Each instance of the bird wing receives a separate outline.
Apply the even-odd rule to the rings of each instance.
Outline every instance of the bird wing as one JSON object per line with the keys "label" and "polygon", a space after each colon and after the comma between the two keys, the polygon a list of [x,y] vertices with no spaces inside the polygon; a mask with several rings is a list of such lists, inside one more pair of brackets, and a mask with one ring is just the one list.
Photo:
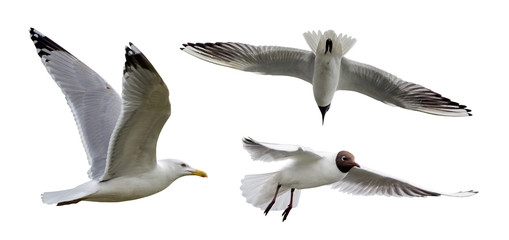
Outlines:
{"label": "bird wing", "polygon": [[317,160],[322,157],[316,153],[312,150],[298,145],[281,144],[265,143],[256,141],[251,138],[243,138],[243,145],[246,150],[250,153],[252,159],[267,162],[283,160],[290,158],[297,160]]}
{"label": "bird wing", "polygon": [[412,110],[419,111],[431,114],[445,116],[471,116],[470,110],[464,105],[461,105],[423,86],[402,80],[391,74],[369,65],[356,62],[346,58],[342,58],[340,81],[337,90],[349,90],[361,93],[388,104],[393,105]]}
{"label": "bird wing", "polygon": [[415,186],[406,182],[401,181],[397,179],[383,175],[374,171],[363,168],[353,167],[343,179],[331,185],[333,189],[337,189],[342,192],[349,193],[355,195],[378,195],[391,196],[414,197],[439,196],[442,195],[458,197],[464,197],[473,195],[477,193],[476,191],[464,191],[455,193],[445,194],[427,190]]}
{"label": "bird wing", "polygon": [[34,43],[43,64],[51,76],[64,94],[68,104],[72,112],[81,137],[82,143],[85,149],[90,167],[87,175],[92,179],[98,179],[103,175],[105,167],[109,141],[121,110],[121,99],[117,92],[101,77],[95,72],[59,45],[35,29],[31,28],[30,31],[31,38]]}
{"label": "bird wing", "polygon": [[187,53],[203,60],[220,65],[240,70],[270,75],[282,75],[296,77],[311,83],[313,77],[315,56],[313,52],[299,49],[274,46],[255,46],[247,44],[230,42],[218,42],[214,43],[190,43],[184,44],[182,50]]}
{"label": "bird wing", "polygon": [[113,133],[112,138],[109,144],[108,159],[105,173],[102,180],[107,180],[119,176],[141,173],[153,169],[156,165],[156,146],[159,135],[164,125],[171,113],[171,108],[169,100],[169,92],[167,87],[155,69],[145,56],[130,42],[130,46],[126,48],[122,96],[123,100],[122,113]]}

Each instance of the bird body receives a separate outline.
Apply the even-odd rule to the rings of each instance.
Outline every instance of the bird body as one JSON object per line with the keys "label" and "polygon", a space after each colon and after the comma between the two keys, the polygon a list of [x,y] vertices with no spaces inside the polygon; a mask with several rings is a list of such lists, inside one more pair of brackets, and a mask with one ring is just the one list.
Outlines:
{"label": "bird body", "polygon": [[293,161],[276,173],[278,182],[283,186],[288,186],[289,188],[302,189],[313,188],[334,183],[344,178],[346,174],[341,172],[336,168],[334,160],[337,154],[324,152],[320,154],[321,158],[315,161]]}
{"label": "bird body", "polygon": [[159,160],[157,166],[149,171],[145,171],[139,174],[121,176],[105,181],[92,180],[72,189],[54,192],[47,192],[42,195],[43,202],[50,204],[55,204],[64,205],[67,203],[74,203],[78,201],[111,202],[117,202],[137,199],[149,196],[165,189],[181,176],[174,174],[178,165],[180,161],[167,159],[169,160]]}
{"label": "bird body", "polygon": [[[333,31],[329,30],[322,35],[315,36],[316,33],[311,33],[309,32],[305,34],[305,38],[310,38],[319,39],[319,42],[308,41],[308,43],[312,49],[316,49],[315,54],[315,60],[312,83],[315,100],[319,107],[327,107],[332,101],[334,94],[336,91],[340,78],[340,72],[341,60],[344,54],[343,49],[341,40],[342,38],[337,36]],[[353,45],[356,41],[351,41],[351,45]],[[351,46],[344,46],[349,49]],[[315,46],[312,44],[318,44]]]}
{"label": "bird body", "polygon": [[356,163],[354,155],[346,151],[340,151],[336,153],[314,151],[310,149],[296,145],[287,145],[259,142],[249,138],[243,138],[244,147],[250,154],[253,160],[272,161],[289,160],[290,164],[275,172],[262,174],[246,175],[241,182],[242,195],[246,198],[247,202],[258,208],[265,209],[265,215],[271,210],[283,210],[283,221],[285,220],[291,209],[297,206],[301,190],[326,185],[343,192],[358,195],[377,195],[407,197],[445,196],[460,197],[473,196],[477,191],[466,191],[445,194],[424,189],[366,168],[362,168]]}
{"label": "bird body", "polygon": [[191,43],[183,44],[183,51],[193,56],[212,63],[248,72],[254,72],[269,75],[282,75],[295,77],[312,84],[315,101],[320,109],[322,116],[322,125],[334,95],[337,90],[345,90],[358,92],[390,105],[431,114],[445,116],[471,116],[470,110],[465,105],[461,105],[431,90],[420,85],[405,81],[387,72],[367,64],[356,62],[343,56],[355,45],[355,39],[342,34],[336,35],[333,30],[323,32],[304,32],[304,37],[312,51],[278,46],[256,46],[248,44],[232,42],[200,43]]}
{"label": "bird body", "polygon": [[64,94],[73,113],[78,128],[91,166],[88,173],[91,180],[74,188],[61,191],[42,193],[43,203],[62,205],[72,204],[81,201],[116,202],[136,199],[148,196],[163,190],[180,177],[188,175],[207,176],[204,172],[195,169],[179,160],[156,160],[156,148],[159,135],[171,112],[171,106],[169,100],[169,92],[164,82],[152,65],[139,49],[131,43],[126,49],[123,82],[122,99],[105,80],[66,50],[41,33],[32,28],[30,34],[43,64]]}

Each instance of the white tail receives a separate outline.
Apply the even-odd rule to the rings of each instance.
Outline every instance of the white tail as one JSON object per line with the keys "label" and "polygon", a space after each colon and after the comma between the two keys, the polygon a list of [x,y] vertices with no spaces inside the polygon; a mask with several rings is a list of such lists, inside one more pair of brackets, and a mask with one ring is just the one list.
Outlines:
{"label": "white tail", "polygon": [[[272,200],[276,191],[278,183],[275,177],[277,172],[270,173],[251,175],[247,175],[242,179],[241,184],[242,195],[246,198],[246,201],[254,206],[264,210]],[[276,201],[271,210],[284,210],[289,205],[291,197],[291,193],[289,188],[282,186],[279,191]],[[293,207],[297,207],[299,202],[300,194],[300,190],[296,189],[294,192],[293,201]]]}
{"label": "white tail", "polygon": [[65,205],[79,202],[85,197],[97,191],[96,183],[91,181],[80,185],[74,188],[66,190],[50,192],[44,192],[41,196],[43,203],[48,204],[52,204]]}
{"label": "white tail", "polygon": [[316,54],[318,46],[322,37],[333,39],[333,42],[339,43],[341,46],[342,55],[344,55],[355,45],[356,41],[356,39],[348,36],[346,34],[342,34],[336,35],[334,31],[330,30],[329,30],[323,33],[320,31],[316,32],[314,31],[310,31],[306,32],[303,34],[305,39],[309,46],[315,54]]}

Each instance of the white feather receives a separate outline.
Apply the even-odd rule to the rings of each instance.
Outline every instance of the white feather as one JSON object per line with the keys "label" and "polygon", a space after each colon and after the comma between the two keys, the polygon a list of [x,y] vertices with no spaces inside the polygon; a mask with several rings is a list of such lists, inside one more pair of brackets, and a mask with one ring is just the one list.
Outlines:
{"label": "white feather", "polygon": [[[265,210],[268,205],[274,197],[277,187],[278,183],[277,178],[277,172],[272,173],[258,174],[250,175],[246,175],[241,181],[241,188],[242,194],[246,199],[247,202],[260,209]],[[291,193],[290,188],[283,186],[279,190],[278,195],[274,204],[271,210],[283,210],[289,205],[291,197]],[[296,189],[294,193],[292,206],[294,207],[298,206],[300,195],[300,190]]]}
{"label": "white feather", "polygon": [[44,192],[41,196],[43,203],[48,204],[54,204],[71,201],[83,198],[92,194],[98,191],[99,189],[96,181],[92,180],[92,181],[87,182],[78,186],[74,188],[65,190],[50,192]]}
{"label": "white feather", "polygon": [[249,152],[253,160],[258,160],[267,162],[274,161],[278,161],[287,159],[291,158],[295,160],[316,160],[320,158],[320,155],[314,152],[312,149],[296,145],[284,144],[278,144],[259,142],[251,138],[243,138],[243,144],[244,148]]}

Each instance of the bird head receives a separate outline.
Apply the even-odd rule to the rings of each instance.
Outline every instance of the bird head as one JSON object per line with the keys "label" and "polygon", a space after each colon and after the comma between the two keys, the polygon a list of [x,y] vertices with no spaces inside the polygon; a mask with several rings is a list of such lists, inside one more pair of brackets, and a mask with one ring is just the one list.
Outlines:
{"label": "bird head", "polygon": [[190,166],[186,163],[182,161],[178,160],[168,159],[166,162],[170,165],[169,167],[171,168],[174,173],[180,177],[182,176],[193,175],[203,177],[208,177],[206,173],[200,170],[195,169]]}
{"label": "bird head", "polygon": [[354,155],[347,151],[339,151],[336,157],[336,165],[341,172],[346,173],[352,168],[355,167],[359,167],[360,169],[360,165],[355,162],[355,158]]}

